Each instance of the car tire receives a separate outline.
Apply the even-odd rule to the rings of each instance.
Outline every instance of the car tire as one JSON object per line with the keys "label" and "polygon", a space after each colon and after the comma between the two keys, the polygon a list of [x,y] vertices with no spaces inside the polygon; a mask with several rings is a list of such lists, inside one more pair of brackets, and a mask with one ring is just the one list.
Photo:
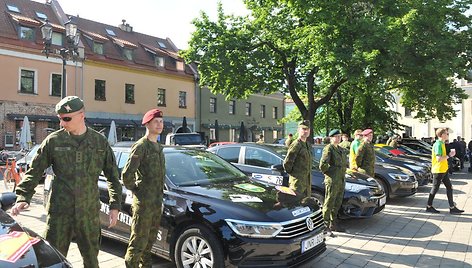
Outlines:
{"label": "car tire", "polygon": [[387,183],[382,179],[380,178],[375,178],[379,184],[381,188],[384,192],[387,199],[387,200],[390,199],[390,190]]}
{"label": "car tire", "polygon": [[[193,225],[181,233],[176,243],[174,254],[175,263],[177,268],[204,267],[215,268],[224,267],[224,255],[223,250],[218,238],[210,231],[206,227],[199,225]],[[199,265],[195,264],[199,263]]]}
{"label": "car tire", "polygon": [[324,195],[318,192],[313,192],[312,194],[312,198],[313,196],[319,203],[320,207],[322,207],[324,203]]}

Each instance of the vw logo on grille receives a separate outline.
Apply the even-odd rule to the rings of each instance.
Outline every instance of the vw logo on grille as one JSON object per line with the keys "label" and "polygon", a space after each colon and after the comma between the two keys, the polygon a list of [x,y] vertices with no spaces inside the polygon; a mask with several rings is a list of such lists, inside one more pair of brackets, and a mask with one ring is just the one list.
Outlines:
{"label": "vw logo on grille", "polygon": [[308,229],[311,231],[315,228],[315,226],[313,221],[309,216],[306,220],[306,224]]}

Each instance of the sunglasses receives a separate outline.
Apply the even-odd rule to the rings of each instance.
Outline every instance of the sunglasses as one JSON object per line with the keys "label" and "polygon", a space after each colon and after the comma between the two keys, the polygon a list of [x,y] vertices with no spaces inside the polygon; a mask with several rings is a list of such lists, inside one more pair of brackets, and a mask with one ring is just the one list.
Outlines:
{"label": "sunglasses", "polygon": [[60,121],[69,122],[71,121],[73,117],[79,114],[81,113],[79,113],[77,114],[76,114],[72,116],[68,116],[62,117],[58,116],[58,117]]}

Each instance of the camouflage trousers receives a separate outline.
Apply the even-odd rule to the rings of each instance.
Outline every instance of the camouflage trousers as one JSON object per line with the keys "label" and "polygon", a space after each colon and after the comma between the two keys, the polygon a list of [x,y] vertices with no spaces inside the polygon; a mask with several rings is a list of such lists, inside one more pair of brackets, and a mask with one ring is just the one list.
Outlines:
{"label": "camouflage trousers", "polygon": [[133,206],[133,220],[132,222],[130,239],[125,257],[125,264],[127,268],[144,267],[152,267],[152,260],[151,249],[153,244],[156,240],[161,216],[161,205],[155,206],[157,205],[146,206],[140,203],[140,205]]}
{"label": "camouflage trousers", "polygon": [[323,211],[323,218],[325,222],[328,227],[336,221],[338,212],[342,204],[344,193],[345,184],[344,179],[334,179],[325,175],[325,198],[322,213]]}
{"label": "camouflage trousers", "polygon": [[56,248],[66,257],[72,238],[74,238],[82,255],[84,268],[98,268],[98,256],[100,245],[100,224],[98,210],[96,215],[79,215],[75,214],[67,215],[59,212],[47,215],[47,225],[45,235],[45,239],[50,242],[50,244]]}

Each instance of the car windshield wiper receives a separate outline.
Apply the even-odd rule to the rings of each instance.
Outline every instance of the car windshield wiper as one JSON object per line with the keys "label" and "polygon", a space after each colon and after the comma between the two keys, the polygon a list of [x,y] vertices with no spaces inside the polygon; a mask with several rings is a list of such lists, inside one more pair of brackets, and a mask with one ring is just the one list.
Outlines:
{"label": "car windshield wiper", "polygon": [[180,187],[193,186],[199,186],[202,184],[199,182],[193,181],[193,182],[191,181],[189,182],[182,183],[176,184]]}

